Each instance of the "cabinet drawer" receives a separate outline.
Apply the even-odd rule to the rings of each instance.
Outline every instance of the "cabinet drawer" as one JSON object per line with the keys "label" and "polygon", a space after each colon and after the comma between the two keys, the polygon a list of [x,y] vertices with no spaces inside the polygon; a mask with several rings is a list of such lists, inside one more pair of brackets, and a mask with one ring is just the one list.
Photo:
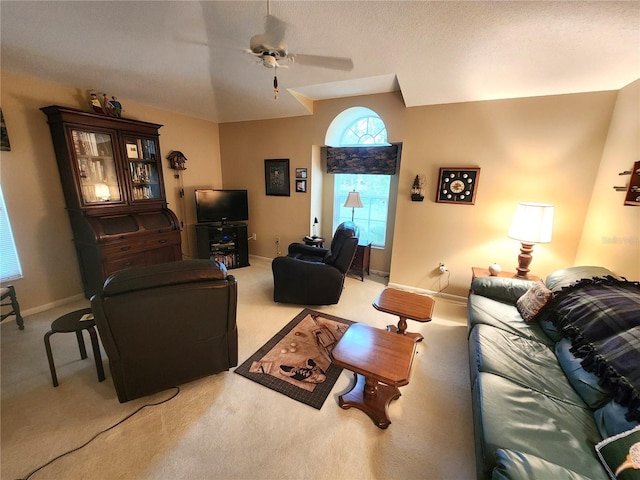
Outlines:
{"label": "cabinet drawer", "polygon": [[114,256],[130,255],[135,252],[139,252],[144,250],[146,248],[145,241],[140,239],[134,241],[120,242],[115,243],[106,245],[100,249],[103,259],[107,259]]}
{"label": "cabinet drawer", "polygon": [[179,244],[181,243],[181,239],[180,234],[177,230],[172,232],[152,235],[145,239],[145,248],[155,248],[172,245]]}
{"label": "cabinet drawer", "polygon": [[106,277],[118,271],[128,268],[136,266],[143,266],[147,264],[147,260],[146,255],[142,254],[137,254],[139,255],[118,258],[116,259],[110,259],[103,263],[104,273]]}
{"label": "cabinet drawer", "polygon": [[175,231],[167,233],[147,235],[125,241],[109,242],[101,248],[101,253],[103,260],[108,260],[115,256],[119,257],[126,256],[139,252],[144,252],[150,249],[160,248],[166,246],[180,244],[181,240],[179,232]]}

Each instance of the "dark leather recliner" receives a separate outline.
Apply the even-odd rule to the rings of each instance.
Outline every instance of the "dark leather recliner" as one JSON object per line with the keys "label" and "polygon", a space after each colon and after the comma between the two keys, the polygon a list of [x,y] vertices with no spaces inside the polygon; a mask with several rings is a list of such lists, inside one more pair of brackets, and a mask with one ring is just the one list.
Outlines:
{"label": "dark leather recliner", "polygon": [[238,364],[238,335],[236,325],[237,287],[235,277],[228,275],[225,266],[210,260],[187,260],[127,269],[116,273],[107,278],[101,291],[90,300],[98,330],[109,361],[109,366],[119,401],[124,402],[164,390],[168,388],[229,369]]}
{"label": "dark leather recliner", "polygon": [[324,305],[338,303],[342,292],[345,276],[350,267],[356,252],[358,241],[357,230],[353,222],[343,222],[336,230],[329,249],[316,247],[294,242],[288,246],[288,256],[276,257],[272,262],[272,268],[274,280],[274,301],[279,302],[306,305]]}

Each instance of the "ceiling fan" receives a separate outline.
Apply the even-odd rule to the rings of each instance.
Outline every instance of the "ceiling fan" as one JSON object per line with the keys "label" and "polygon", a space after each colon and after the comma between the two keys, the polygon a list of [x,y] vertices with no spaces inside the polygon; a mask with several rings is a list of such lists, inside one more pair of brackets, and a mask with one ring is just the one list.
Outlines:
{"label": "ceiling fan", "polygon": [[[250,48],[244,51],[258,58],[260,63],[267,68],[289,68],[285,62],[338,70],[349,71],[354,67],[351,58],[300,54],[289,53],[284,37],[287,24],[270,13],[270,0],[267,0],[267,14],[265,22],[265,33],[254,35],[250,40]],[[278,95],[277,74],[274,74],[274,97],[276,100]]]}

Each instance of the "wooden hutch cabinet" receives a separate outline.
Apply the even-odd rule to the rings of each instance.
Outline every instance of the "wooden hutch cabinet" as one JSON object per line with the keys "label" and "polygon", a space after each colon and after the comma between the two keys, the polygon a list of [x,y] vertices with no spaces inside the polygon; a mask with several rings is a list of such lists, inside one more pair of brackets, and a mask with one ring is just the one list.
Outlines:
{"label": "wooden hutch cabinet", "polygon": [[175,214],[167,208],[162,171],[161,157],[158,138],[161,125],[133,120],[105,116],[58,106],[50,106],[40,109],[47,115],[52,137],[66,204],[70,220],[82,278],[85,295],[88,299],[99,291],[104,281],[110,274],[128,267],[175,261],[182,259],[180,228]]}

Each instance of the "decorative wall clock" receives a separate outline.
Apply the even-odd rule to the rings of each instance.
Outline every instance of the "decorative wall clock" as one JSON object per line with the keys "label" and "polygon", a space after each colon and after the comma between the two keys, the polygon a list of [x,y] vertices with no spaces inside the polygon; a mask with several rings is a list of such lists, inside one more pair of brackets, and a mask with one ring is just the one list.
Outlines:
{"label": "decorative wall clock", "polygon": [[480,168],[457,168],[441,167],[439,177],[439,185],[436,197],[436,202],[445,203],[451,203],[473,205],[475,201],[475,197],[480,173]]}

